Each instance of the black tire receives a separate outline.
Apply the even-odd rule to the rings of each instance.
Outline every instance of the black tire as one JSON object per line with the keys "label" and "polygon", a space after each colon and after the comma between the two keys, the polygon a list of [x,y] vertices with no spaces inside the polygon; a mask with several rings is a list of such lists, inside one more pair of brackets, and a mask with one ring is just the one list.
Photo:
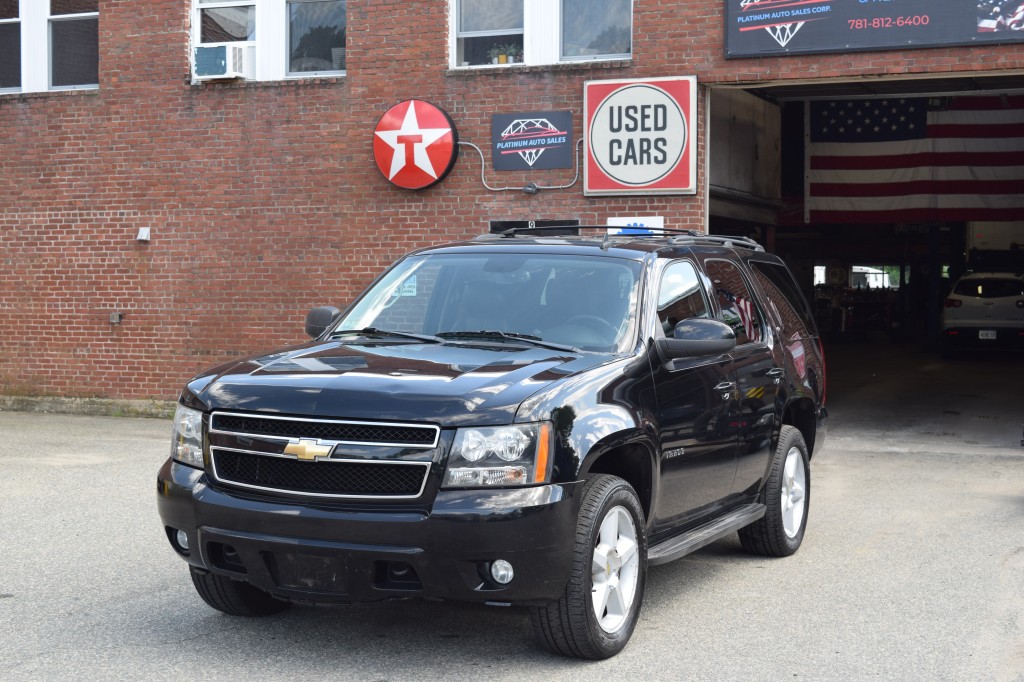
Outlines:
{"label": "black tire", "polygon": [[[643,511],[636,493],[626,481],[610,475],[594,475],[585,482],[577,524],[570,578],[563,594],[558,601],[530,609],[531,619],[536,636],[541,645],[552,653],[572,657],[596,660],[609,658],[623,649],[631,637],[640,612],[646,579],[647,559],[647,538]],[[624,520],[623,511],[629,517],[635,534],[636,564],[631,563],[632,553],[623,565],[622,572],[615,568],[614,585],[626,587],[618,593],[624,596],[630,582],[635,585],[632,598],[624,616],[616,616],[606,609],[605,623],[612,619],[621,621],[609,631],[602,627],[592,600],[595,589],[592,565],[595,553],[599,549],[601,524],[613,514],[620,522]],[[612,573],[610,562],[608,573]]]}
{"label": "black tire", "polygon": [[260,617],[274,614],[289,608],[290,602],[279,600],[247,583],[216,575],[190,566],[191,577],[196,590],[202,599],[213,608],[233,616]]}
{"label": "black tire", "polygon": [[[799,549],[804,536],[809,508],[811,479],[807,447],[799,430],[792,426],[784,425],[781,429],[770,472],[761,493],[760,502],[766,505],[765,517],[739,531],[739,536],[743,549],[750,553],[764,556],[781,557],[792,555]],[[804,479],[802,501],[803,513],[794,535],[786,532],[782,496],[787,458],[795,448],[803,465]]]}

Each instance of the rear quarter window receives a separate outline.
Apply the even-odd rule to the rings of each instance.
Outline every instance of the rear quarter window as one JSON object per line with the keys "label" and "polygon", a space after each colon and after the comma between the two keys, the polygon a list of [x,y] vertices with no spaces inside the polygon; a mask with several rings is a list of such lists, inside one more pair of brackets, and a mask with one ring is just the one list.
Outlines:
{"label": "rear quarter window", "polygon": [[768,296],[769,302],[779,314],[786,329],[805,329],[808,334],[816,336],[817,332],[812,311],[789,270],[784,265],[759,261],[748,261],[757,281]]}

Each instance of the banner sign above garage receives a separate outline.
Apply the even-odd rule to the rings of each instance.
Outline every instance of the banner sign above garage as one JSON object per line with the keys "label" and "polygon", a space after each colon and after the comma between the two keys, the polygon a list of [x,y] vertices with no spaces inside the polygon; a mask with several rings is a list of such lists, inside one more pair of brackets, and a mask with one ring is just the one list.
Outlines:
{"label": "banner sign above garage", "polygon": [[629,194],[643,195],[660,194],[696,194],[696,77],[679,77],[624,80],[590,81],[584,84],[585,129],[584,192],[587,196]]}
{"label": "banner sign above garage", "polygon": [[810,53],[841,52],[987,43],[1024,42],[1024,0],[980,0],[976,2],[920,0],[727,0],[726,56],[731,58]]}

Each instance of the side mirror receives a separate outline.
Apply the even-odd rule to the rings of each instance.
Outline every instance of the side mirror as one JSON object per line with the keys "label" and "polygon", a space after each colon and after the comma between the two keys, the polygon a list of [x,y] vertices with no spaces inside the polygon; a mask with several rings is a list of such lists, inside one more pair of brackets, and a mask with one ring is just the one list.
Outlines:
{"label": "side mirror", "polygon": [[736,347],[736,337],[733,329],[721,321],[703,318],[695,318],[680,321],[673,330],[673,338],[658,339],[656,343],[660,355],[665,361],[685,357],[699,357],[721,355],[731,352]]}
{"label": "side mirror", "polygon": [[312,338],[316,339],[341,315],[342,311],[336,307],[330,306],[322,306],[310,310],[306,317],[305,324],[305,333]]}

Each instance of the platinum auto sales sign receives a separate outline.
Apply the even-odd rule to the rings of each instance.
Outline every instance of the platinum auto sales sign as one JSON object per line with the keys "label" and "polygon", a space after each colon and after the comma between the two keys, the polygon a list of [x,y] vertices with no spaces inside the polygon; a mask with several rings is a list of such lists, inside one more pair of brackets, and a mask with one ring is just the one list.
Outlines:
{"label": "platinum auto sales sign", "polygon": [[696,76],[585,82],[584,89],[585,130],[584,194],[590,196],[628,194],[696,194]]}

